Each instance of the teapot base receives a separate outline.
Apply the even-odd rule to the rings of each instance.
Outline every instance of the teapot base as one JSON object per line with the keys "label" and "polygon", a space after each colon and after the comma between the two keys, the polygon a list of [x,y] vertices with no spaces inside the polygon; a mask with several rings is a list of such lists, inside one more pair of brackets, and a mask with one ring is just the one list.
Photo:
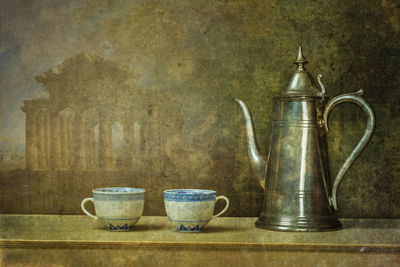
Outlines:
{"label": "teapot base", "polygon": [[342,225],[336,216],[323,217],[319,217],[305,218],[307,217],[296,218],[278,217],[260,216],[260,218],[256,221],[255,226],[260,229],[278,231],[306,232],[332,231],[338,230],[342,229]]}

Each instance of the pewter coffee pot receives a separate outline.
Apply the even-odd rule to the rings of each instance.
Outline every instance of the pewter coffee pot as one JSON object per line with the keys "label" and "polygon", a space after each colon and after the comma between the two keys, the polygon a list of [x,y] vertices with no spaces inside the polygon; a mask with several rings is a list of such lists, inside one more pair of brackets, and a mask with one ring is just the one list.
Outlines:
{"label": "pewter coffee pot", "polygon": [[[321,91],[317,88],[311,75],[306,71],[304,66],[307,62],[302,53],[301,47],[299,47],[298,57],[294,62],[297,66],[297,70],[294,74],[287,89],[282,91],[280,96],[274,97],[274,111],[268,157],[266,161],[260,153],[257,143],[251,114],[245,102],[235,99],[239,105],[244,115],[247,130],[249,159],[254,172],[261,184],[265,181],[264,205],[260,216],[256,223],[257,228],[282,231],[327,231],[341,229],[341,224],[335,214],[337,207],[337,201],[336,197],[339,184],[346,172],[365,147],[372,136],[375,125],[374,113],[371,107],[362,96],[364,91],[336,96],[328,101],[321,79],[322,75],[317,76]],[[366,130],[360,141],[340,169],[330,191],[330,186],[325,134],[329,132],[328,119],[330,112],[338,105],[345,102],[350,102],[359,105],[368,117]]]}

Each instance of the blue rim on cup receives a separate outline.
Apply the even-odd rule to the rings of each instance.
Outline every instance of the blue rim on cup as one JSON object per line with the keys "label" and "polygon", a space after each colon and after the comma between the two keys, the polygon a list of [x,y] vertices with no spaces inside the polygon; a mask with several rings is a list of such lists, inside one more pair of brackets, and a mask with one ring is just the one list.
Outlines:
{"label": "blue rim on cup", "polygon": [[[172,224],[175,226],[178,232],[200,232],[210,220],[221,215],[228,209],[229,201],[225,196],[216,196],[216,191],[203,189],[171,189],[164,191],[164,202],[167,215]],[[215,203],[220,199],[224,199],[226,202],[226,206],[222,211],[215,215],[213,215]]]}
{"label": "blue rim on cup", "polygon": [[168,190],[164,190],[164,199],[169,201],[184,202],[208,201],[215,200],[216,196],[216,191],[211,190],[199,189],[172,189]]}
{"label": "blue rim on cup", "polygon": [[127,200],[144,199],[144,193],[146,192],[145,189],[140,188],[126,187],[108,187],[104,188],[100,188],[94,189],[92,190],[93,196],[100,200],[114,200],[118,199],[123,200]]}
{"label": "blue rim on cup", "polygon": [[[143,213],[145,189],[129,187],[108,187],[104,188],[92,189],[93,197],[91,198],[85,198],[80,205],[84,213],[94,219],[101,221],[108,230],[117,231],[125,231],[129,229],[138,222]],[[84,207],[86,202],[91,201],[95,204],[96,216],[88,212]]]}

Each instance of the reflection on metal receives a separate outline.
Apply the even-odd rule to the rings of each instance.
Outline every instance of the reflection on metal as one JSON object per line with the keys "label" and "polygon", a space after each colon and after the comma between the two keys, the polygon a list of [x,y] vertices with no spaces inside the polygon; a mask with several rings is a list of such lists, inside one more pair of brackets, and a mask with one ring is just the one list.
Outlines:
{"label": "reflection on metal", "polygon": [[245,121],[248,139],[248,153],[251,159],[250,163],[254,172],[256,176],[263,188],[265,187],[263,183],[265,176],[265,172],[266,162],[260,153],[258,145],[256,140],[256,136],[252,119],[251,114],[246,104],[242,100],[235,99],[238,103],[242,109],[245,116]]}
{"label": "reflection on metal", "polygon": [[[293,76],[287,89],[281,92],[281,96],[274,97],[274,110],[268,160],[264,160],[260,154],[255,135],[251,114],[245,102],[236,99],[244,115],[247,129],[249,158],[255,174],[259,179],[262,186],[265,177],[265,191],[264,208],[256,224],[258,228],[285,231],[325,231],[341,229],[341,225],[335,213],[337,206],[336,196],[338,187],[346,172],[365,147],[372,136],[375,124],[375,119],[373,111],[369,104],[361,97],[362,91],[356,93],[340,95],[325,103],[325,89],[321,81],[322,75],[318,76],[318,81],[323,92],[318,90],[310,74],[305,70],[304,66],[307,62],[300,47],[298,57],[294,63],[298,65],[298,69]],[[329,130],[327,121],[330,113],[338,104],[348,102],[358,104],[368,116],[367,128],[362,139],[345,162],[335,179],[332,192],[331,193],[327,157],[325,145],[326,141],[326,134]]]}

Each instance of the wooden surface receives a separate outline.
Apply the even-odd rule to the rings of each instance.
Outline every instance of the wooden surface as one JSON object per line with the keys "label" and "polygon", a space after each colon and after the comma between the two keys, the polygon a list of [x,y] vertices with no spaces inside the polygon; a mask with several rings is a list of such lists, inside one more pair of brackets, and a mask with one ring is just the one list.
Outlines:
{"label": "wooden surface", "polygon": [[255,218],[249,218],[227,217],[217,218],[210,222],[202,233],[178,233],[169,223],[167,217],[161,216],[143,216],[137,225],[130,232],[112,232],[104,229],[94,220],[86,216],[23,215],[0,215],[1,236],[0,247],[7,247],[78,247],[82,246],[95,248],[108,247],[138,246],[187,247],[228,248],[245,247],[249,249],[302,250],[362,251],[393,252],[400,252],[400,220],[352,219],[342,219],[344,229],[339,231],[310,233],[280,232],[262,230],[254,227]]}
{"label": "wooden surface", "polygon": [[341,219],[344,229],[339,231],[311,233],[277,232],[258,229],[254,227],[255,217],[227,217],[217,218],[210,222],[202,233],[180,233],[175,231],[165,216],[143,216],[131,232],[112,232],[104,229],[96,222],[87,216],[69,215],[60,216],[52,215],[0,215],[0,262],[2,266],[107,266],[111,265],[120,266],[221,266],[225,264],[232,266],[343,266],[392,266],[400,264],[400,220],[354,219]]}

